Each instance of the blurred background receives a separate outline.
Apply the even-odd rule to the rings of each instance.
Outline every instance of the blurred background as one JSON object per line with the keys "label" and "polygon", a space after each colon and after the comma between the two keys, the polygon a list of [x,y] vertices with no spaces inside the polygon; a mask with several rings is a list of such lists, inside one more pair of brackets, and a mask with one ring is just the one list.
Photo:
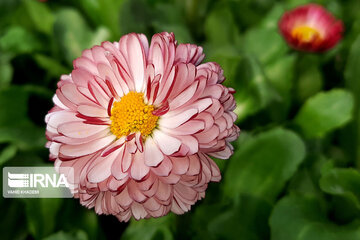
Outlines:
{"label": "blurred background", "polygon": [[0,223],[1,239],[82,239],[127,239],[132,240],[169,239],[308,240],[355,240],[360,239],[360,116],[360,0],[326,0],[312,1],[323,5],[345,24],[344,38],[334,49],[323,54],[307,54],[291,50],[278,33],[277,23],[283,12],[310,1],[304,0],[109,0],[0,0],[0,166],[51,166],[46,147],[44,116],[53,105],[51,100],[60,76],[71,72],[73,60],[80,56],[82,50],[106,40],[117,41],[124,34],[131,32],[145,33],[150,38],[154,33],[163,31],[174,32],[179,43],[195,43],[203,46],[207,61],[216,61],[224,68],[226,79],[225,84],[236,89],[238,124],[242,130],[239,140],[234,142],[235,153],[230,160],[217,161],[223,176],[221,183],[210,183],[205,199],[195,204],[189,213],[179,216],[171,214],[163,218],[121,223],[113,216],[97,216],[93,211],[82,207],[77,199],[0,199],[1,218]]}

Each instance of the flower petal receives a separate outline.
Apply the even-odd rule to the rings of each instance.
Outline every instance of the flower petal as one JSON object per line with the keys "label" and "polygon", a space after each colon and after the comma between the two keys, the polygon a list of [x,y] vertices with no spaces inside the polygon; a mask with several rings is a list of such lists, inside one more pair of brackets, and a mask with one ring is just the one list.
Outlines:
{"label": "flower petal", "polygon": [[164,156],[162,152],[160,151],[152,137],[148,137],[145,142],[144,154],[145,156],[145,164],[148,166],[157,166],[161,163],[164,158]]}
{"label": "flower petal", "polygon": [[107,146],[113,141],[117,138],[116,137],[115,135],[109,135],[109,136],[89,142],[84,144],[78,145],[62,145],[60,148],[59,152],[64,155],[72,157],[76,157],[90,154],[96,152],[101,149],[105,148]]}
{"label": "flower petal", "polygon": [[131,168],[131,177],[134,179],[139,181],[143,179],[149,172],[149,167],[145,165],[144,160],[144,154],[140,153],[136,153],[134,156],[133,161]]}
{"label": "flower petal", "polygon": [[154,139],[162,152],[167,155],[170,155],[179,150],[181,143],[181,141],[180,141],[174,137],[168,135],[159,130],[155,130],[153,133]]}

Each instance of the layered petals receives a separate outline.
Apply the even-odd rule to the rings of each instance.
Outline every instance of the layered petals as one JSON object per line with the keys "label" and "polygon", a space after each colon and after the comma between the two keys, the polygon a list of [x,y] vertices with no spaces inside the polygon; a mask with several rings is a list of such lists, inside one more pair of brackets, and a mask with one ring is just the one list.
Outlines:
{"label": "layered petals", "polygon": [[[132,217],[138,219],[163,216],[171,211],[177,214],[181,214],[190,210],[192,205],[205,196],[205,191],[210,181],[220,181],[221,175],[217,166],[210,156],[225,159],[230,157],[233,152],[230,142],[235,140],[239,134],[239,129],[234,123],[237,116],[232,112],[235,108],[234,90],[220,84],[225,80],[221,67],[215,63],[201,63],[204,58],[203,48],[192,44],[177,44],[173,33],[160,33],[153,36],[150,45],[144,35],[132,33],[122,37],[118,43],[103,42],[101,46],[96,46],[83,52],[82,56],[74,61],[74,69],[71,74],[62,76],[53,99],[55,105],[46,116],[48,145],[50,152],[50,159],[54,160],[56,170],[68,176],[68,181],[74,186],[72,190],[75,197],[80,199],[81,204],[89,208],[95,208],[96,213],[115,215],[121,221],[127,221]],[[72,167],[75,176],[66,171],[62,167]]]}

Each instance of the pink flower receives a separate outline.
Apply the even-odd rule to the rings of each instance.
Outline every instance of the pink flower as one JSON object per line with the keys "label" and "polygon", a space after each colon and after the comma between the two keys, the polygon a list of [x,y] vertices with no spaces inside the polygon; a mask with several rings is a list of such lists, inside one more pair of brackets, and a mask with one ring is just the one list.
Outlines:
{"label": "pink flower", "polygon": [[207,186],[210,181],[219,181],[221,177],[219,169],[210,156],[223,159],[230,158],[233,148],[229,143],[238,137],[239,129],[234,123],[236,116],[233,112],[235,105],[233,96],[234,90],[221,85],[224,80],[223,72],[219,65],[212,62],[201,64],[204,57],[201,47],[190,44],[177,44],[173,34],[166,33],[154,34],[150,46],[144,35],[132,33],[122,37],[119,42],[105,42],[88,50],[83,51],[82,56],[74,61],[74,69],[71,74],[62,76],[53,99],[55,105],[46,116],[48,145],[50,152],[50,158],[55,160],[55,167],[60,171],[59,167],[73,167],[75,176],[67,180],[75,186],[74,195],[84,205],[89,208],[95,207],[97,214],[115,214],[120,221],[127,221],[133,216],[137,219],[164,216],[170,211],[180,215],[189,210],[196,201],[204,197]]}
{"label": "pink flower", "polygon": [[340,20],[336,20],[333,15],[321,6],[316,4],[308,4],[296,8],[284,14],[279,22],[279,28],[281,33],[289,45],[297,50],[311,52],[323,52],[335,46],[342,37],[343,29],[343,25]]}

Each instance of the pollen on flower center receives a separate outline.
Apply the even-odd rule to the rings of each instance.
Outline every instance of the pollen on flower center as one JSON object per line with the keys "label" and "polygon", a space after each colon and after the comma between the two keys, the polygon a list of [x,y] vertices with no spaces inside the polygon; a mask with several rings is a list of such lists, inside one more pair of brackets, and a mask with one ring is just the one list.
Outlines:
{"label": "pollen on flower center", "polygon": [[316,29],[308,26],[298,26],[293,29],[291,33],[292,37],[296,38],[297,39],[301,42],[307,43],[317,41],[321,41],[322,39],[320,32]]}
{"label": "pollen on flower center", "polygon": [[131,133],[139,132],[145,137],[152,133],[153,129],[157,126],[157,121],[159,117],[152,114],[154,110],[154,106],[145,104],[143,97],[143,93],[131,92],[121,98],[120,101],[114,102],[113,106],[111,110],[111,132],[119,138],[122,136],[125,136]]}

